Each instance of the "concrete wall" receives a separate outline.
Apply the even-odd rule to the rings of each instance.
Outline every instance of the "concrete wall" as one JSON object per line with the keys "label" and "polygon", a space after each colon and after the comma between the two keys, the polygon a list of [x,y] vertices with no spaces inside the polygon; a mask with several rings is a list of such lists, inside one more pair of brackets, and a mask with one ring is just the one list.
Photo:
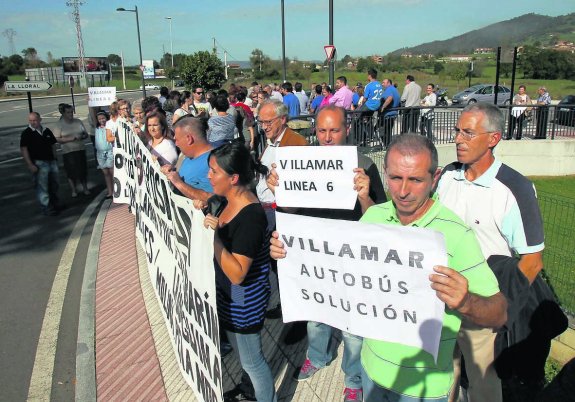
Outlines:
{"label": "concrete wall", "polygon": [[[498,159],[526,176],[559,176],[575,174],[575,141],[571,140],[526,140],[518,141],[513,140],[509,141],[501,141],[495,149],[495,154]],[[445,144],[437,146],[439,157],[439,165],[443,166],[456,160],[455,144]]]}

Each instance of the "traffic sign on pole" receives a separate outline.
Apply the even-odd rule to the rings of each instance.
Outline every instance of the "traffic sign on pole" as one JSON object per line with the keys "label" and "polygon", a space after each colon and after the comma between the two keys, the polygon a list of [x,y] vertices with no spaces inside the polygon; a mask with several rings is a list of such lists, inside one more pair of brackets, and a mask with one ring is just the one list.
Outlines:
{"label": "traffic sign on pole", "polygon": [[69,84],[70,88],[73,88],[75,84],[75,81],[73,76],[69,76]]}
{"label": "traffic sign on pole", "polygon": [[331,45],[325,45],[324,48],[325,54],[326,52],[327,61],[331,61],[335,53],[335,46]]}
{"label": "traffic sign on pole", "polygon": [[4,84],[4,88],[6,92],[23,92],[44,91],[48,90],[52,87],[51,83],[43,81],[6,81]]}

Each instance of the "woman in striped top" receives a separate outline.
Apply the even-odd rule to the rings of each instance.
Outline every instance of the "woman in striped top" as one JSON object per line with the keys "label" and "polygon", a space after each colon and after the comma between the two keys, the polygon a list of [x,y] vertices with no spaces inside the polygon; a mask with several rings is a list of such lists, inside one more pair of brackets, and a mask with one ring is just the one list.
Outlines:
{"label": "woman in striped top", "polygon": [[225,144],[211,151],[209,158],[209,170],[208,177],[213,187],[214,194],[227,198],[227,205],[218,217],[208,214],[205,219],[204,226],[214,228],[214,257],[215,261],[218,313],[221,325],[225,330],[229,340],[239,356],[242,367],[251,379],[257,400],[269,402],[277,401],[272,373],[263,355],[260,334],[264,322],[267,305],[270,297],[268,239],[266,235],[267,220],[263,208],[250,188],[255,176],[255,170],[262,170],[263,166],[255,166],[248,149],[240,143],[235,142]]}

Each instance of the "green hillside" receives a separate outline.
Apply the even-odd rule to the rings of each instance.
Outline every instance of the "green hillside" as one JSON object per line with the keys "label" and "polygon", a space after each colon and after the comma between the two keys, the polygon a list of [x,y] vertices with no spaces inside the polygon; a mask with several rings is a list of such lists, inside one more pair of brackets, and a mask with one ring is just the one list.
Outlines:
{"label": "green hillside", "polygon": [[558,40],[575,41],[575,13],[556,17],[552,17],[530,13],[508,20],[500,22],[445,40],[429,42],[410,48],[400,48],[391,54],[400,54],[406,52],[410,52],[414,54],[465,54],[472,53],[475,48],[495,48],[499,46],[519,46],[528,44],[546,46],[553,45]]}

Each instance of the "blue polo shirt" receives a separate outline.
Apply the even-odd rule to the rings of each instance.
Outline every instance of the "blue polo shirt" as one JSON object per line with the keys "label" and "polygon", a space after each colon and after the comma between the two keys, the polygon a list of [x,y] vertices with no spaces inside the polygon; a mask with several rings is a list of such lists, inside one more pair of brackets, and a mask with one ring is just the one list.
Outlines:
{"label": "blue polo shirt", "polygon": [[283,103],[285,104],[288,109],[288,116],[291,118],[296,117],[300,115],[300,104],[298,99],[294,94],[290,92],[283,96]]}

